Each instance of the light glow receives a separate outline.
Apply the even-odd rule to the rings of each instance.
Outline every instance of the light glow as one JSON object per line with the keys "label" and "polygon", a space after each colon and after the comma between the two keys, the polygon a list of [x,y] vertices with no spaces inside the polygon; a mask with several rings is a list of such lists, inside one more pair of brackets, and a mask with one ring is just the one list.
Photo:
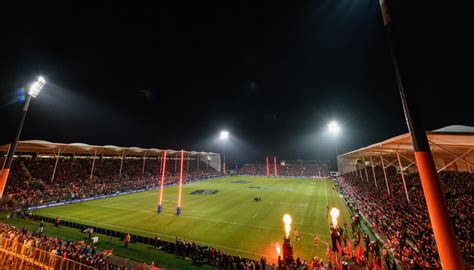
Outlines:
{"label": "light glow", "polygon": [[275,247],[277,255],[280,256],[281,252],[281,247],[279,243],[276,243],[276,249]]}
{"label": "light glow", "polygon": [[274,159],[274,176],[277,176],[278,172],[277,171],[277,161],[275,156]]}
{"label": "light glow", "polygon": [[178,207],[181,208],[181,202],[182,188],[183,174],[184,156],[184,150],[181,150],[181,154],[180,171],[179,186],[178,203]]}
{"label": "light glow", "polygon": [[291,231],[291,227],[292,219],[290,215],[289,214],[285,214],[283,217],[283,222],[284,222],[286,238],[288,239],[290,231]]}
{"label": "light glow", "polygon": [[329,132],[334,134],[338,134],[340,132],[340,128],[337,122],[335,121],[331,121],[328,125]]}
{"label": "light glow", "polygon": [[223,140],[227,140],[229,137],[229,132],[227,131],[221,131],[220,135],[220,139]]}
{"label": "light glow", "polygon": [[38,94],[39,94],[46,84],[46,82],[44,78],[40,76],[41,77],[38,77],[37,81],[32,84],[29,89],[28,94],[34,98],[36,98]]}
{"label": "light glow", "polygon": [[336,227],[338,222],[337,220],[339,216],[340,210],[336,208],[332,208],[330,211],[330,213],[332,220],[333,227]]}

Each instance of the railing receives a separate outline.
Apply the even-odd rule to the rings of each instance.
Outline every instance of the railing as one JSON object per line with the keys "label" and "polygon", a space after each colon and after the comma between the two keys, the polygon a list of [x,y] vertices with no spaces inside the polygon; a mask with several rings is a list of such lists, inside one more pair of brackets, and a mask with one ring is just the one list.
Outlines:
{"label": "railing", "polygon": [[16,270],[31,269],[58,270],[92,270],[97,268],[89,266],[80,263],[66,258],[62,258],[59,256],[38,248],[34,247],[30,245],[21,243],[15,239],[8,239],[0,236],[0,269]]}

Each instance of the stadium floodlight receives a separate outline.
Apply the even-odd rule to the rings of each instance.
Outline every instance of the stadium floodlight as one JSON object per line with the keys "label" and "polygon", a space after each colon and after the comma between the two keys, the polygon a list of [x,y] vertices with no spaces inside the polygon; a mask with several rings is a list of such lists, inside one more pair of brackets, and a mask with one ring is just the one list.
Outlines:
{"label": "stadium floodlight", "polygon": [[229,136],[229,132],[227,131],[221,131],[220,134],[220,139],[223,140],[228,140]]}
{"label": "stadium floodlight", "polygon": [[337,142],[337,137],[339,136],[335,136],[340,132],[340,127],[338,123],[335,121],[330,121],[327,126],[330,134],[334,135],[333,137],[336,153],[336,163],[334,164],[337,164],[338,149]]}
{"label": "stadium floodlight", "polygon": [[3,196],[3,194],[8,178],[13,158],[16,148],[18,141],[19,141],[24,122],[25,121],[29,106],[32,97],[36,98],[38,94],[39,94],[46,84],[46,82],[44,78],[40,76],[30,87],[28,91],[28,95],[25,101],[23,106],[23,110],[22,114],[16,135],[12,143],[8,152],[6,160],[4,164],[4,167],[1,173],[0,178],[0,200]]}
{"label": "stadium floodlight", "polygon": [[331,121],[328,125],[329,132],[333,134],[338,134],[340,132],[340,128],[338,123],[335,121]]}
{"label": "stadium floodlight", "polygon": [[36,82],[35,82],[31,85],[29,89],[28,94],[34,98],[36,98],[38,94],[39,94],[46,84],[46,83],[45,79],[41,76],[39,76]]}
{"label": "stadium floodlight", "polygon": [[227,169],[226,166],[226,154],[225,156],[226,148],[226,142],[228,141],[229,137],[229,132],[225,130],[224,130],[220,132],[220,138],[223,142],[223,171],[225,174]]}

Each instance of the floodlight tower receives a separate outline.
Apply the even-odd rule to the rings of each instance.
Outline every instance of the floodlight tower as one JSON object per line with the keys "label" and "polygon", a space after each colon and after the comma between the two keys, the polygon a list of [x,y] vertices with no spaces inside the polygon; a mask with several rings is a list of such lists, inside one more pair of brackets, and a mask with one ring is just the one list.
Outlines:
{"label": "floodlight tower", "polygon": [[223,168],[225,174],[226,172],[226,142],[228,141],[229,137],[229,132],[224,130],[220,132],[220,138],[223,142]]}
{"label": "floodlight tower", "polygon": [[19,126],[15,137],[12,143],[8,152],[4,167],[1,173],[0,180],[0,198],[2,198],[3,194],[9,174],[11,165],[18,141],[19,141],[20,136],[24,123],[26,117],[30,102],[32,97],[35,98],[37,97],[46,84],[46,82],[44,78],[40,76],[29,88],[27,97],[23,106],[23,111]]}
{"label": "floodlight tower", "polygon": [[337,139],[337,135],[339,134],[340,130],[339,124],[335,121],[330,121],[327,126],[329,131],[329,132],[333,137],[336,153],[336,165],[337,163],[338,150]]}

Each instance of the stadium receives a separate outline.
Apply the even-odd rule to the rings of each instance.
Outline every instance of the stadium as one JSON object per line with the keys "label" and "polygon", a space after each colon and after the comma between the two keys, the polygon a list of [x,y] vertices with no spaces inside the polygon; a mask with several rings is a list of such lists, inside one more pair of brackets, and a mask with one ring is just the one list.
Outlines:
{"label": "stadium", "polygon": [[[327,165],[313,162],[269,162],[268,156],[262,163],[246,164],[230,176],[224,174],[220,157],[218,153],[88,145],[81,143],[63,144],[36,140],[19,142],[6,190],[7,198],[3,203],[2,232],[12,230],[11,223],[37,231],[39,222],[46,222],[46,230],[54,235],[63,236],[62,227],[68,227],[74,237],[81,237],[81,231],[91,229],[101,245],[122,241],[130,234],[130,246],[139,245],[153,247],[151,254],[134,254],[116,244],[112,256],[129,256],[138,261],[154,256],[157,262],[165,261],[164,267],[177,267],[172,259],[166,260],[167,252],[191,261],[186,267],[222,264],[224,268],[233,263],[258,264],[281,265],[278,256],[290,251],[284,251],[285,238],[291,241],[291,253],[301,266],[314,257],[320,258],[316,263],[331,263],[332,242],[330,207],[341,211],[336,220],[341,229],[342,244],[338,248],[344,265],[348,264],[353,253],[373,252],[391,264],[410,265],[410,259],[426,267],[440,268],[435,249],[432,243],[427,214],[408,133],[338,156],[340,175],[334,178],[330,176]],[[469,219],[472,190],[464,188],[472,182],[474,135],[473,128],[453,126],[428,133],[439,174],[442,181],[461,249],[467,261],[473,256],[469,244],[470,230]],[[71,263],[79,262],[78,267],[102,266],[92,258],[85,260],[71,256]],[[288,238],[281,219],[288,213],[292,220]],[[0,147],[4,154],[8,151],[9,145]],[[364,255],[356,254],[357,260],[363,260]],[[376,247],[382,249],[381,253],[374,251]],[[405,226],[411,229],[403,232]]]}
{"label": "stadium", "polygon": [[[158,2],[146,7],[136,3],[103,2],[95,6],[74,4],[29,6],[3,14],[9,21],[1,47],[0,88],[0,270],[162,270],[169,269],[279,270],[417,270],[428,269],[461,270],[474,269],[473,215],[474,173],[474,129],[471,94],[465,92],[471,83],[468,35],[459,6],[448,3],[439,6],[392,0],[370,1],[303,0],[291,2],[257,1],[179,3],[177,7]],[[453,5],[457,20],[445,19]]]}

